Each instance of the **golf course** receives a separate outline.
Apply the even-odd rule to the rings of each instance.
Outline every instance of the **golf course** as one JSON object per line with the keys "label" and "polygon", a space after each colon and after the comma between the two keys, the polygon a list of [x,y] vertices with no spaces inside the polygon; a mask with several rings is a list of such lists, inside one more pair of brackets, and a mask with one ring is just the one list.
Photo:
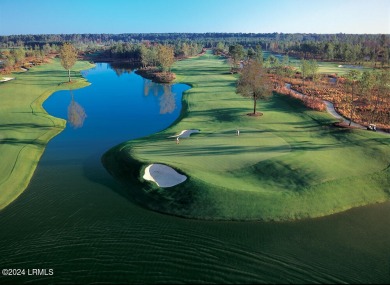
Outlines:
{"label": "golf course", "polygon": [[[121,181],[129,194],[138,204],[155,211],[189,218],[219,220],[292,220],[325,216],[360,206],[388,201],[390,197],[390,136],[363,130],[336,127],[332,124],[338,121],[328,113],[309,110],[299,100],[275,93],[269,100],[258,102],[258,109],[264,115],[256,117],[246,115],[252,111],[253,102],[234,93],[238,75],[232,75],[224,59],[209,52],[203,55],[176,62],[172,70],[177,76],[176,82],[188,84],[192,88],[184,93],[180,117],[168,128],[155,134],[125,142],[111,149],[103,156],[102,161],[108,172]],[[14,73],[15,80],[2,83],[0,91],[2,102],[0,108],[2,161],[0,175],[1,194],[0,199],[0,209],[4,208],[18,197],[27,186],[31,178],[48,141],[64,129],[66,121],[49,115],[42,107],[42,103],[56,90],[81,88],[89,84],[78,72],[92,66],[86,62],[78,62],[73,69],[73,83],[67,83],[67,76],[57,59],[51,63],[34,68],[26,72]],[[170,187],[160,187],[152,181],[143,179],[146,167],[154,163],[169,166],[188,179],[181,183]],[[175,140],[186,130],[198,130],[191,135]]]}
{"label": "golf course", "polygon": [[66,121],[49,115],[42,107],[42,104],[53,92],[64,89],[75,89],[88,86],[88,82],[84,79],[78,71],[89,68],[93,66],[87,62],[78,62],[73,69],[75,75],[72,83],[67,84],[67,75],[57,59],[51,63],[35,67],[27,72],[19,72],[13,74],[14,80],[2,83],[0,83],[0,95],[1,99],[0,110],[0,149],[1,153],[0,176],[0,187],[1,191],[0,200],[0,209],[4,208],[18,197],[25,189],[28,185],[48,141],[62,131],[65,127]]}
{"label": "golf course", "polygon": [[[271,99],[258,102],[258,110],[264,114],[258,117],[248,116],[253,108],[253,102],[235,93],[237,76],[230,74],[229,67],[222,58],[208,54],[176,62],[172,70],[177,76],[176,82],[185,83],[193,87],[183,94],[183,108],[180,116],[171,127],[153,135],[125,142],[108,151],[103,157],[103,164],[112,175],[122,181],[130,194],[140,205],[164,213],[190,218],[220,220],[292,220],[325,216],[360,206],[388,201],[390,197],[390,136],[363,130],[343,128],[332,126],[337,120],[327,113],[309,110],[298,100],[274,93]],[[152,163],[165,164],[188,178],[184,182],[172,187],[158,187],[156,183],[143,179],[145,169]],[[192,128],[200,131],[177,143],[173,136]]]}
{"label": "golf course", "polygon": [[[107,63],[96,63],[93,67],[85,62],[78,62],[72,70],[72,84],[68,83],[67,73],[56,60],[23,73],[11,74],[16,79],[0,84],[3,123],[0,141],[2,167],[9,170],[0,189],[9,196],[3,198],[0,220],[0,263],[3,268],[52,268],[53,275],[0,276],[0,282],[7,284],[78,283],[143,284],[209,283],[224,284],[294,283],[388,283],[389,216],[389,136],[365,130],[337,128],[332,125],[336,120],[328,114],[310,111],[293,98],[276,94],[268,100],[258,102],[259,117],[247,116],[253,109],[253,102],[235,93],[237,75],[232,75],[223,58],[208,54],[176,62],[174,66],[178,84],[153,86],[133,71],[120,74]],[[69,116],[69,108],[75,105],[85,111],[83,125],[74,126]],[[175,187],[169,177],[157,187],[157,174],[176,175]],[[8,169],[13,165],[25,166]],[[321,218],[305,218],[326,215]]]}

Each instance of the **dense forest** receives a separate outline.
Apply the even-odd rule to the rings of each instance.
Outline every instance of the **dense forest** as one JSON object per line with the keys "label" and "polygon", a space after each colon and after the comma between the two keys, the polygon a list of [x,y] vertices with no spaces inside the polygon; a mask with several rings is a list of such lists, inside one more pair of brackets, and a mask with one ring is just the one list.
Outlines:
{"label": "dense forest", "polygon": [[221,44],[227,47],[234,44],[241,44],[245,49],[254,48],[258,45],[264,50],[284,54],[293,55],[299,58],[342,61],[354,63],[372,61],[388,65],[390,50],[390,35],[378,34],[305,34],[297,33],[293,34],[275,33],[262,34],[258,33],[127,33],[125,34],[52,34],[30,35],[18,35],[0,36],[0,48],[4,49],[24,47],[28,49],[42,48],[48,44],[55,47],[65,42],[71,42],[81,51],[111,50],[111,56],[125,57],[120,53],[121,49],[127,53],[135,51],[132,45],[144,43],[171,45],[175,47],[175,55],[179,56],[182,51],[183,42],[199,51],[199,47],[214,48]]}

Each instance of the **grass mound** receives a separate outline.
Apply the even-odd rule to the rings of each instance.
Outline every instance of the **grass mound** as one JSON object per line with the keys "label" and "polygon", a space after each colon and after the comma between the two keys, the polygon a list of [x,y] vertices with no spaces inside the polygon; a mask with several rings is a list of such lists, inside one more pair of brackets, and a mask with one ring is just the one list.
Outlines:
{"label": "grass mound", "polygon": [[[191,218],[230,220],[289,220],[323,216],[355,207],[390,200],[390,137],[366,131],[338,128],[332,124],[337,121],[327,114],[308,110],[296,99],[276,94],[269,100],[259,104],[259,109],[264,115],[260,117],[247,116],[253,102],[234,93],[237,76],[229,74],[229,68],[222,59],[209,55],[177,62],[174,69],[179,81],[190,84],[193,88],[187,91],[183,98],[183,110],[180,120],[166,130],[148,137],[126,142],[108,151],[102,161],[110,173],[125,183],[134,199],[146,207],[162,212]],[[162,163],[170,166],[189,178],[184,183],[164,190],[142,179],[143,170],[149,163]],[[180,141],[178,145],[168,137],[184,129],[201,129],[200,133]],[[236,129],[240,129],[240,136],[236,136]]]}
{"label": "grass mound", "polygon": [[197,177],[205,181],[210,181],[210,175],[213,175],[212,183],[229,188],[234,187],[226,176],[226,172],[233,172],[237,170],[252,166],[259,162],[284,154],[290,151],[290,146],[286,141],[269,132],[252,129],[244,129],[240,131],[240,136],[236,136],[236,130],[231,129],[212,133],[203,133],[195,135],[190,139],[182,139],[179,145],[174,145],[174,140],[168,139],[164,139],[148,143],[137,145],[132,149],[137,159],[142,161],[147,160],[151,156],[158,161],[172,165],[181,165],[180,169],[185,172],[192,173]]}

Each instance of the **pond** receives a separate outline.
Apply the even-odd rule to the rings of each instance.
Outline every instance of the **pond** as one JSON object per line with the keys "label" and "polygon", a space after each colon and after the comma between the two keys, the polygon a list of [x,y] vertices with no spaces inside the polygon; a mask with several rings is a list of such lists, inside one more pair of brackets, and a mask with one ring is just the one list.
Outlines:
{"label": "pond", "polygon": [[102,154],[110,148],[124,141],[154,133],[166,128],[180,115],[182,92],[190,88],[182,84],[167,86],[153,84],[127,69],[114,69],[108,64],[103,63],[83,73],[92,85],[79,90],[55,92],[44,104],[44,108],[51,114],[68,120],[66,129],[49,143],[27,190],[13,203],[0,213],[0,263],[3,267],[27,269],[35,268],[53,270],[53,275],[41,276],[0,276],[0,283],[20,283],[24,282],[47,283],[248,283],[386,283],[390,282],[390,221],[390,203],[360,208],[323,218],[284,223],[244,222],[225,222],[190,220],[153,212],[133,203],[128,192],[106,172],[100,161]]}
{"label": "pond", "polygon": [[55,151],[57,158],[62,155],[67,156],[66,152],[85,157],[87,153],[99,152],[99,157],[110,148],[126,140],[142,137],[165,129],[178,117],[181,110],[181,98],[184,91],[188,90],[189,86],[182,84],[157,84],[140,76],[129,70],[120,67],[112,68],[108,63],[98,63],[95,68],[82,72],[92,84],[88,87],[76,90],[69,90],[56,92],[45,101],[43,106],[48,113],[56,117],[66,119],[69,123],[64,131],[50,142],[47,152]]}

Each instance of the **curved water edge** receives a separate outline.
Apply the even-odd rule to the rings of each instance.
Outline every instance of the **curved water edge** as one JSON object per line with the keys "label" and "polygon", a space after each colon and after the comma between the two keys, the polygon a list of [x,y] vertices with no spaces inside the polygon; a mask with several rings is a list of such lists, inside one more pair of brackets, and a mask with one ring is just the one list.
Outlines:
{"label": "curved water edge", "polygon": [[[130,196],[100,165],[100,150],[96,143],[85,143],[85,136],[80,131],[90,125],[89,121],[96,113],[83,103],[85,98],[75,91],[73,100],[85,109],[86,118],[81,128],[67,127],[76,135],[72,137],[64,132],[50,141],[27,190],[13,203],[0,213],[0,268],[36,268],[40,264],[46,268],[54,268],[54,276],[0,276],[0,283],[120,283],[236,283],[245,284],[272,283],[388,283],[388,257],[390,220],[382,218],[390,215],[390,203],[364,207],[322,218],[283,223],[208,221],[183,219],[146,210],[134,203],[129,203]],[[71,93],[65,92],[56,98],[64,103],[61,113],[67,117],[67,106],[72,102]],[[120,129],[124,136],[131,136],[133,128],[128,125],[110,126]],[[100,109],[112,108],[107,99],[102,102],[97,100]],[[108,133],[103,133],[102,145],[110,145]],[[109,117],[105,114],[100,120],[103,126]],[[114,93],[106,89],[106,96]],[[97,147],[96,151],[89,151],[91,147]],[[82,159],[76,155],[84,152]],[[91,101],[94,96],[86,95]],[[158,99],[156,109],[160,110]],[[127,91],[132,90],[127,83]]]}
{"label": "curved water edge", "polygon": [[96,142],[99,136],[108,149],[121,142],[119,137],[130,139],[141,137],[156,133],[168,127],[180,115],[182,93],[190,87],[183,84],[156,84],[135,74],[133,70],[113,69],[107,63],[98,63],[96,67],[82,73],[92,84],[87,88],[80,90],[61,91],[54,94],[45,102],[44,106],[52,115],[60,118],[67,119],[68,123],[63,136],[67,139],[71,137],[77,138],[85,144]]}
{"label": "curved water edge", "polygon": [[101,157],[110,148],[125,141],[158,133],[171,125],[179,116],[181,112],[181,98],[184,91],[190,88],[184,84],[156,84],[134,73],[132,69],[117,67],[113,68],[109,63],[98,63],[94,68],[82,72],[83,76],[92,84],[87,88],[76,90],[66,90],[54,93],[44,104],[45,109],[53,116],[67,120],[67,125],[64,131],[52,141],[46,152],[46,161],[53,160],[62,160],[66,162],[70,157],[74,161],[84,164],[84,174],[90,181],[101,182],[100,178],[103,174],[96,175],[96,171],[100,172],[106,172],[101,163]]}
{"label": "curved water edge", "polygon": [[[223,123],[219,122],[222,107],[213,105],[210,112],[202,107],[184,114],[182,119],[173,129],[177,135],[180,129],[198,127],[195,123],[205,119],[201,115],[205,113],[210,121],[216,120],[215,127],[202,124],[202,128],[208,128],[209,132],[201,134],[185,142],[188,147],[180,145],[173,148],[172,142],[161,140],[160,135],[126,142],[106,153],[103,158],[103,163],[112,174],[125,183],[139,204],[159,212],[190,218],[213,220],[264,220],[268,221],[293,220],[321,217],[364,205],[388,201],[388,195],[385,189],[388,163],[379,154],[388,152],[380,138],[369,138],[371,134],[355,133],[341,130],[332,126],[335,121],[320,112],[313,113],[296,103],[276,95],[268,110],[268,114],[277,113],[278,117],[286,117],[282,114],[294,113],[278,123],[284,127],[277,127],[274,132],[269,126],[275,125],[276,115],[272,121],[267,116],[261,120],[265,125],[259,124],[258,129],[253,131],[253,121],[247,121],[247,128],[239,127],[244,135],[242,141],[232,140],[237,130],[219,128],[233,120],[225,115]],[[169,191],[163,191],[142,180],[143,169],[150,163],[163,163],[177,169],[190,179]],[[207,97],[207,93],[213,93],[212,88],[204,88],[198,91],[204,80],[205,67],[199,75],[198,85],[190,94],[197,93],[197,101],[186,96],[185,101],[196,103],[209,102],[213,104],[213,97]],[[372,163],[372,168],[352,168],[347,165],[350,159]],[[375,140],[375,145],[370,145],[371,158],[366,159],[367,148],[362,146],[360,142],[366,135],[368,140]],[[341,141],[347,137],[357,143],[359,155],[352,149],[355,144],[345,146]],[[334,159],[344,157],[344,161],[337,166],[346,170],[339,172],[334,164]],[[305,140],[306,131],[299,129],[308,129],[319,136],[310,137],[311,141]],[[226,105],[225,114],[240,109],[238,102],[235,110],[230,105]],[[371,195],[364,192],[363,187],[370,180]],[[226,87],[234,78],[224,78]],[[239,99],[227,94],[226,101]],[[297,154],[309,160],[309,164],[303,159],[297,159]],[[195,72],[191,72],[191,78],[197,78]],[[269,157],[268,153],[276,153],[275,157]],[[222,158],[221,166],[215,162]],[[232,92],[228,88],[221,93]],[[161,134],[169,137],[169,131]],[[293,148],[295,153],[287,155]],[[290,140],[291,133],[296,140]],[[304,135],[298,137],[299,130]],[[239,176],[247,178],[240,181]],[[231,169],[223,166],[232,165]],[[283,141],[283,137],[290,142]]]}
{"label": "curved water edge", "polygon": [[[50,116],[42,107],[43,102],[52,94],[56,91],[62,89],[67,84],[61,83],[61,78],[65,77],[63,73],[59,69],[60,65],[58,59],[50,64],[44,65],[24,72],[18,75],[18,80],[12,81],[3,86],[2,100],[5,100],[5,116],[2,121],[3,132],[2,151],[4,152],[3,159],[4,164],[0,176],[1,189],[0,204],[0,209],[3,209],[17,199],[26,189],[37,167],[39,161],[43,153],[48,142],[65,128],[65,121],[61,119]],[[89,84],[82,78],[76,76],[72,85],[75,88],[81,88]],[[78,62],[75,66],[75,70],[78,71],[91,66],[88,62]],[[36,75],[42,73],[46,75],[49,69],[50,70],[43,83]],[[11,116],[7,117],[7,112],[12,112]]]}

